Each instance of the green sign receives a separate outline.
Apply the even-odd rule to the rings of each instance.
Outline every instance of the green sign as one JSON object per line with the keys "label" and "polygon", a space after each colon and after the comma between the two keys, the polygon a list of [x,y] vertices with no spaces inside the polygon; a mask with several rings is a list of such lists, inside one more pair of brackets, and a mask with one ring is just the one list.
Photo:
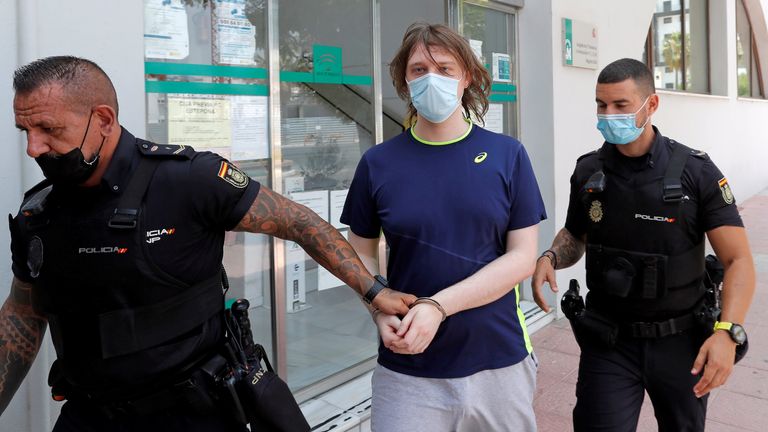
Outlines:
{"label": "green sign", "polygon": [[318,83],[343,84],[342,63],[342,51],[341,47],[318,45],[313,45],[313,61],[314,81]]}
{"label": "green sign", "polygon": [[573,39],[572,20],[567,18],[563,18],[564,43],[563,52],[564,56],[564,60],[566,65],[573,65]]}
{"label": "green sign", "polygon": [[599,42],[597,26],[592,23],[566,18],[562,18],[562,53],[563,65],[567,66],[593,69],[597,69],[598,65],[598,60]]}

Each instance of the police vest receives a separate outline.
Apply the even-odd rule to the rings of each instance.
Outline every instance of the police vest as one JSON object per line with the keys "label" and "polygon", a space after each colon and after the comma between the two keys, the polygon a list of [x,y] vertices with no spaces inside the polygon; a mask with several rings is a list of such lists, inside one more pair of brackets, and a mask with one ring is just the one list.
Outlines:
{"label": "police vest", "polygon": [[580,191],[580,199],[589,216],[586,251],[586,276],[589,289],[601,296],[655,300],[660,307],[670,290],[690,288],[690,295],[701,296],[703,292],[700,281],[704,273],[704,247],[703,234],[695,240],[686,231],[686,222],[683,216],[683,207],[690,198],[683,193],[681,177],[687,158],[700,153],[674,141],[666,174],[637,183],[604,172],[601,159],[597,157],[589,161],[593,173]]}
{"label": "police vest", "polygon": [[[178,151],[179,146],[160,146],[137,139],[138,150],[142,156],[124,192],[104,199],[105,193],[83,189],[63,193],[44,181],[25,194],[20,214],[12,223],[24,223],[29,271],[34,279],[33,300],[36,310],[48,318],[53,342],[62,371],[71,384],[78,385],[90,374],[107,377],[120,385],[130,384],[130,371],[157,370],[159,362],[168,361],[169,371],[183,365],[173,363],[186,354],[200,349],[198,339],[182,337],[223,311],[224,300],[221,271],[192,286],[163,271],[149,259],[144,234],[147,209],[142,201],[157,165],[170,158],[189,159],[189,153]],[[175,355],[180,356],[172,362],[164,358]]]}

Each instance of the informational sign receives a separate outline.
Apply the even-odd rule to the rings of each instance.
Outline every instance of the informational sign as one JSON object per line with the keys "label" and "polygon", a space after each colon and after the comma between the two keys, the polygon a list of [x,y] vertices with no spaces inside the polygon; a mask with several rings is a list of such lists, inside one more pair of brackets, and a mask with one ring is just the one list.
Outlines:
{"label": "informational sign", "polygon": [[328,190],[318,190],[320,191],[296,192],[290,194],[290,198],[294,201],[307,207],[317,214],[327,222],[329,218],[329,211]]}
{"label": "informational sign", "polygon": [[306,253],[296,242],[286,241],[285,246],[285,257],[286,301],[287,313],[297,312],[306,308],[306,286],[305,267]]}
{"label": "informational sign", "polygon": [[330,219],[329,221],[335,228],[340,229],[348,226],[340,222],[340,218],[349,190],[349,189],[342,190],[330,190]]}
{"label": "informational sign", "polygon": [[474,53],[479,61],[482,63],[483,61],[483,55],[482,51],[483,41],[479,40],[470,39],[469,42],[471,48]]}
{"label": "informational sign", "polygon": [[343,74],[342,52],[342,48],[333,46],[317,45],[313,45],[313,62],[314,80],[318,83],[324,83],[341,84],[343,81],[342,72]]}
{"label": "informational sign", "polygon": [[562,25],[563,65],[577,67],[593,69],[597,69],[598,65],[598,34],[597,27],[593,24],[566,18],[562,18]]}
{"label": "informational sign", "polygon": [[168,96],[168,143],[173,144],[189,145],[199,149],[224,148],[229,149],[231,143],[230,102],[229,98],[202,98],[174,97]]}
{"label": "informational sign", "polygon": [[[338,287],[346,285],[345,283],[339,279],[330,272],[323,267],[318,265],[318,291],[321,291]],[[348,239],[348,230],[339,231],[345,239]]]}
{"label": "informational sign", "polygon": [[145,59],[167,59],[178,60],[186,58],[189,54],[189,35],[187,23],[187,14],[184,6],[180,0],[144,0],[144,33]]}
{"label": "informational sign", "polygon": [[493,81],[498,82],[511,82],[511,63],[509,54],[501,53],[492,53],[492,63]]}
{"label": "informational sign", "polygon": [[231,158],[236,161],[243,160],[264,159],[269,157],[269,150],[267,134],[267,108],[268,96],[233,96],[230,101],[231,111],[230,119],[231,125]]}
{"label": "informational sign", "polygon": [[490,103],[486,114],[484,119],[485,121],[485,129],[498,133],[504,133],[504,121],[503,123],[504,115],[504,104],[494,103]]}
{"label": "informational sign", "polygon": [[225,1],[217,0],[215,4],[214,17],[219,56],[218,64],[251,65],[255,64],[256,41],[255,37],[256,29],[247,18],[244,10],[246,0],[231,0]]}

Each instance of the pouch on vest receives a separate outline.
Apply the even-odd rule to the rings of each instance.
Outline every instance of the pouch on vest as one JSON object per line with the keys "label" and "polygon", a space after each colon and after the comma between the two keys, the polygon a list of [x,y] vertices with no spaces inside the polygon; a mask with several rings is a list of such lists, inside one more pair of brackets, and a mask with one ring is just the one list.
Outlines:
{"label": "pouch on vest", "polygon": [[587,280],[589,288],[601,292],[621,298],[632,297],[646,299],[654,299],[664,297],[667,292],[667,282],[666,277],[667,259],[665,255],[641,253],[589,244],[587,248]]}

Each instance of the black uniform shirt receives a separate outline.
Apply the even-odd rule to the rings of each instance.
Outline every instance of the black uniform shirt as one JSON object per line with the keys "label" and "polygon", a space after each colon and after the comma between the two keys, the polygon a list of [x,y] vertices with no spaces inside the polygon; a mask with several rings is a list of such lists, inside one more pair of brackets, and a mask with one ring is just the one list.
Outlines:
{"label": "black uniform shirt", "polygon": [[[145,199],[148,210],[145,237],[147,241],[149,254],[160,269],[189,284],[210,276],[219,269],[223,255],[221,244],[225,231],[233,229],[245,215],[259,192],[260,184],[246,177],[244,184],[233,182],[231,174],[223,171],[233,168],[232,164],[217,154],[209,152],[194,152],[192,148],[186,147],[181,151],[190,153],[190,159],[170,159],[160,164],[149,186]],[[109,199],[120,194],[126,186],[141,157],[135,137],[123,128],[118,145],[102,180],[101,185],[90,190],[81,188],[61,190],[59,199],[85,203],[97,199]],[[26,257],[14,256],[13,274],[22,281],[32,282],[26,262]],[[96,247],[101,245],[83,244],[77,246]]]}
{"label": "black uniform shirt", "polygon": [[[658,234],[660,225],[673,225],[630,220],[624,224],[625,228],[608,233],[600,233],[607,245],[640,252],[659,253],[672,256],[682,254],[701,241],[705,232],[721,226],[743,226],[736,204],[725,177],[705,153],[701,152],[688,158],[681,178],[683,193],[687,197],[681,207],[680,219],[684,227],[684,241],[672,242]],[[569,204],[565,226],[575,238],[581,238],[589,232],[591,221],[589,203],[583,199],[583,188],[590,176],[602,166],[608,180],[608,185],[620,183],[627,191],[656,180],[665,175],[674,141],[664,136],[654,126],[655,138],[649,153],[639,157],[627,157],[620,153],[616,145],[605,142],[598,151],[582,156],[579,160],[570,181],[571,187]],[[648,310],[649,301],[629,301],[625,299],[616,304],[612,303],[609,308],[623,313],[648,318],[644,312]],[[689,299],[684,302],[674,298],[673,304],[661,307],[668,310],[655,311],[662,316],[674,315],[674,307],[688,308],[698,299]],[[637,213],[646,213],[638,208]],[[661,200],[661,191],[659,187],[659,200]],[[595,242],[588,238],[587,243]],[[594,297],[590,291],[590,299]]]}
{"label": "black uniform shirt", "polygon": [[[21,280],[41,285],[35,307],[45,313],[52,309],[55,314],[94,316],[127,307],[132,308],[155,304],[174,295],[174,291],[213,277],[221,267],[225,231],[234,228],[247,212],[259,192],[260,184],[250,179],[217,154],[193,151],[191,147],[162,145],[138,140],[123,128],[118,144],[100,185],[90,188],[54,186],[45,208],[60,225],[47,237],[43,236],[41,277],[32,278],[26,247],[13,247],[13,273]],[[218,318],[212,318],[207,324],[184,336],[182,345],[179,338],[141,352],[114,357],[104,357],[99,350],[98,334],[87,322],[76,332],[64,332],[57,347],[58,358],[65,359],[66,374],[71,381],[95,391],[102,387],[120,388],[170,374],[207,352],[222,336]],[[139,227],[127,233],[108,228],[105,216],[116,207],[141,158],[162,158],[146,191]],[[19,239],[29,239],[23,215],[18,214]],[[66,326],[57,329],[51,320],[51,333],[66,330]],[[59,352],[63,344],[66,355]]]}

